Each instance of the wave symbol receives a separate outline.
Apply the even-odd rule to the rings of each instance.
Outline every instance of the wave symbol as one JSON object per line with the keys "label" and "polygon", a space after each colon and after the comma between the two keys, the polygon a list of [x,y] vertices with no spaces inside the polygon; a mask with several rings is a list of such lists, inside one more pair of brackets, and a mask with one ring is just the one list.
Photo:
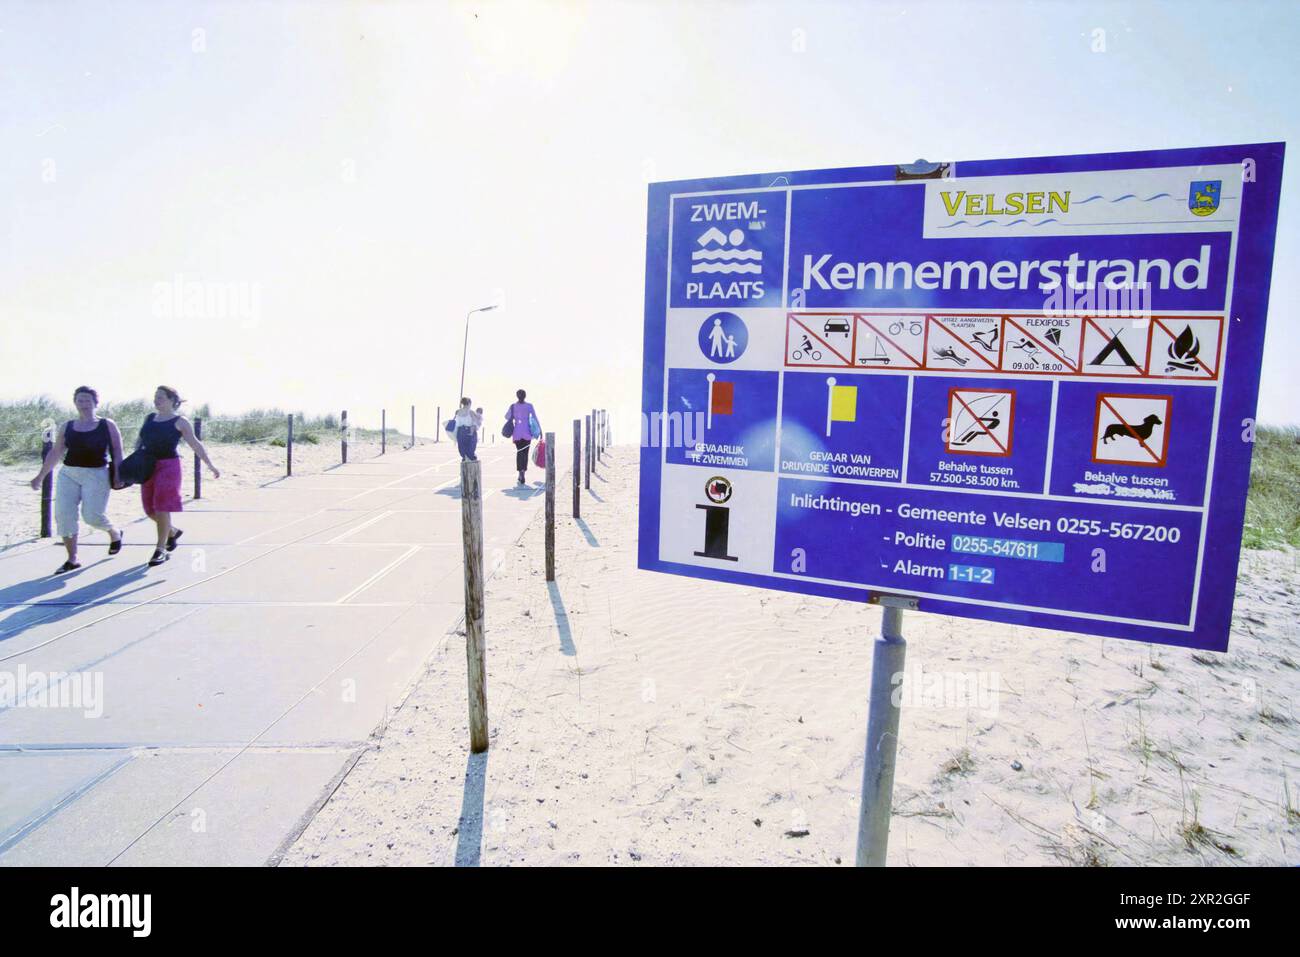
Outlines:
{"label": "wave symbol", "polygon": [[762,270],[761,266],[755,263],[698,263],[691,266],[691,273],[748,273],[761,274]]}
{"label": "wave symbol", "polygon": [[753,249],[724,249],[720,250],[701,250],[692,252],[692,260],[716,260],[737,259],[758,260],[762,259],[762,251]]}

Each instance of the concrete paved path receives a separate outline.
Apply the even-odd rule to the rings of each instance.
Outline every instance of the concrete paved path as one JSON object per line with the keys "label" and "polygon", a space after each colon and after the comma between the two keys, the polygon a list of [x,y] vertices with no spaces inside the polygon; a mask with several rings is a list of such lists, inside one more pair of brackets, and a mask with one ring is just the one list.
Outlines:
{"label": "concrete paved path", "polygon": [[[0,865],[256,865],[275,860],[359,756],[370,736],[415,680],[422,660],[464,613],[458,463],[454,443],[444,441],[257,488],[223,492],[220,481],[205,481],[206,498],[179,517],[185,533],[169,564],[150,570],[150,525],[132,524],[122,554],[108,559],[98,533],[82,551],[83,568],[69,576],[49,576],[63,558],[56,539],[0,552]],[[543,503],[542,486],[514,487],[514,449],[500,443],[479,448],[484,470],[485,565],[491,573]],[[5,680],[19,696],[3,704]]]}

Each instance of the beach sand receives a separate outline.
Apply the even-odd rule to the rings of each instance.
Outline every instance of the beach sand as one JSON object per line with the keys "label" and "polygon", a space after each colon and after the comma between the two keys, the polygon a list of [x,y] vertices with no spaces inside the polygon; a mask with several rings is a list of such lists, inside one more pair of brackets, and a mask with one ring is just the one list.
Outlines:
{"label": "beach sand", "polygon": [[[851,864],[854,857],[872,642],[882,615],[875,607],[636,571],[637,448],[615,448],[583,501],[583,525],[571,520],[567,476],[557,497],[557,584],[549,590],[543,576],[543,522],[539,514],[487,587],[487,655],[491,750],[481,757],[468,755],[464,635],[446,634],[405,700],[392,707],[386,726],[284,858],[283,864],[626,864],[693,865]],[[1243,554],[1230,653],[1215,654],[907,612],[907,664],[889,855],[890,865],[1248,865],[1300,863],[1300,564],[1294,551]]]}

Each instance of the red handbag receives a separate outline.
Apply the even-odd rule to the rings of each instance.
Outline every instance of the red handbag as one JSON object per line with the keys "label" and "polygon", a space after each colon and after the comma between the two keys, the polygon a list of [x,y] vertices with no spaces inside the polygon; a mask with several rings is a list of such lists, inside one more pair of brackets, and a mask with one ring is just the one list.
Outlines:
{"label": "red handbag", "polygon": [[535,443],[533,454],[533,464],[542,469],[546,466],[547,447],[545,439],[540,439]]}

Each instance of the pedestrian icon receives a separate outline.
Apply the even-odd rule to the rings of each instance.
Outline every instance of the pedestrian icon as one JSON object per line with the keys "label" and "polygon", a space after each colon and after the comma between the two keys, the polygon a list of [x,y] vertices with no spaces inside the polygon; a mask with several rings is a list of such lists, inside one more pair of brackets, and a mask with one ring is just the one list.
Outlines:
{"label": "pedestrian icon", "polygon": [[949,418],[945,446],[948,453],[1005,456],[1011,455],[1015,395],[1014,390],[981,390],[964,388],[949,390]]}
{"label": "pedestrian icon", "polygon": [[703,354],[713,363],[726,364],[733,362],[744,354],[748,341],[747,326],[740,317],[731,312],[718,312],[709,316],[701,326],[698,337],[699,346]]}
{"label": "pedestrian icon", "polygon": [[1101,463],[1153,466],[1164,466],[1167,460],[1168,442],[1168,428],[1172,398],[1167,396],[1099,394],[1098,398],[1092,456],[1094,462]]}

